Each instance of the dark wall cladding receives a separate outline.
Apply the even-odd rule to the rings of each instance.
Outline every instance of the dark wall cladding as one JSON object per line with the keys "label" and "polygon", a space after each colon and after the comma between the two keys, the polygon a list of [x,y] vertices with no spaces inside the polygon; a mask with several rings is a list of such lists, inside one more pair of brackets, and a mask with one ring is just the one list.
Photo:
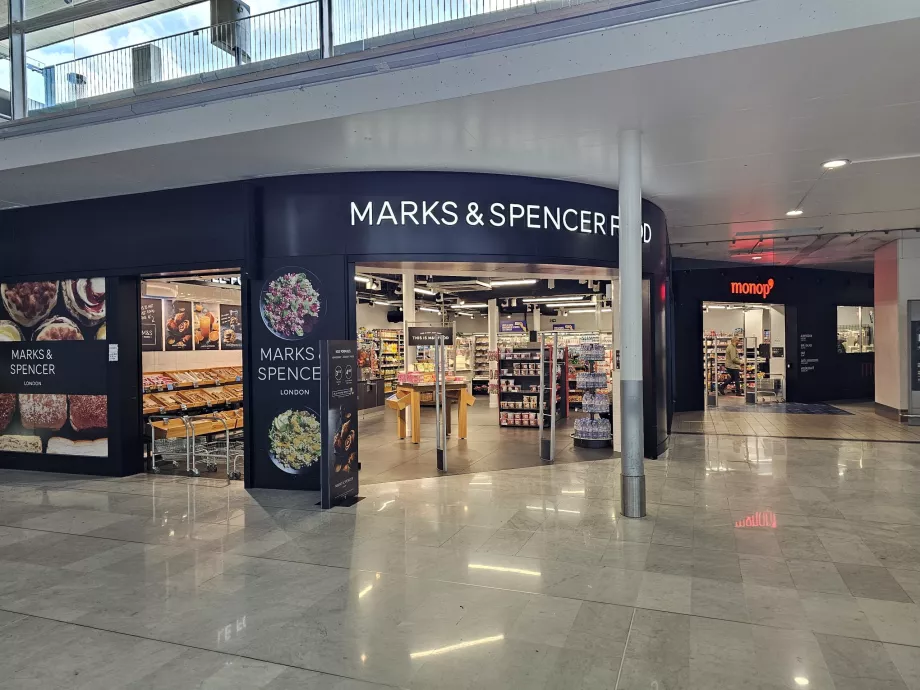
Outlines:
{"label": "dark wall cladding", "polygon": [[[673,271],[675,359],[675,411],[703,410],[704,392],[704,377],[702,357],[703,302],[714,301],[786,305],[787,398],[793,402],[810,402],[870,398],[874,397],[874,354],[836,354],[836,306],[872,306],[874,302],[874,280],[871,274],[843,272],[793,267],[745,267],[699,268]],[[804,335],[809,344],[809,357],[818,361],[804,370],[800,366],[800,340]],[[768,294],[762,295],[764,285],[770,285]]]}
{"label": "dark wall cladding", "polygon": [[26,278],[31,276],[110,275],[140,273],[168,267],[172,270],[241,265],[244,255],[244,239],[249,224],[247,188],[243,183],[232,183],[0,211],[0,276]]}

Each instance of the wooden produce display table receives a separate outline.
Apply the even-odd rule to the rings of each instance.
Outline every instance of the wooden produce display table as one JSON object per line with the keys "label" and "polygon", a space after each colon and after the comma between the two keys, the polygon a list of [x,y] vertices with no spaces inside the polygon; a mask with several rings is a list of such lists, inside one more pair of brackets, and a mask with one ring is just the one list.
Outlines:
{"label": "wooden produce display table", "polygon": [[[398,384],[394,397],[387,399],[387,406],[397,411],[397,434],[400,439],[407,438],[406,417],[407,413],[411,415],[411,442],[419,445],[421,437],[420,429],[421,425],[421,394],[426,393],[434,393],[435,387],[433,382],[422,384]],[[448,409],[446,414],[447,434],[451,434],[451,420],[450,407],[453,402],[458,403],[458,437],[464,440],[467,436],[468,420],[467,408],[474,404],[475,400],[468,390],[468,384],[464,382],[446,383]]]}

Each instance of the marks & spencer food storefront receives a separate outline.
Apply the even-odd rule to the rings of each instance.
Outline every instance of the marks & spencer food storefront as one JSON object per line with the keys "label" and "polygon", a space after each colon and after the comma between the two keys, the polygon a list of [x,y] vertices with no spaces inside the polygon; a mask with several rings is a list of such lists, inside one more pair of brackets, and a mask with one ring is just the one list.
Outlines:
{"label": "marks & spencer food storefront", "polygon": [[[572,266],[605,269],[613,276],[618,265],[618,199],[616,190],[567,182],[488,174],[404,172],[300,176],[206,186],[5,211],[0,214],[0,273],[4,300],[0,316],[0,467],[121,476],[145,470],[142,353],[166,357],[171,350],[239,352],[240,365],[209,369],[214,382],[191,380],[186,400],[207,397],[239,385],[239,410],[222,418],[246,428],[244,460],[247,487],[317,488],[320,463],[302,462],[303,456],[342,456],[329,465],[346,474],[356,469],[358,443],[352,374],[356,331],[355,264],[374,262],[467,265]],[[644,321],[644,387],[646,455],[654,458],[668,446],[667,354],[668,246],[665,217],[656,205],[643,203]],[[141,292],[142,281],[193,271],[200,275],[238,270],[239,304],[209,304],[196,298],[152,301]],[[171,383],[148,382],[166,394],[174,391]]]}

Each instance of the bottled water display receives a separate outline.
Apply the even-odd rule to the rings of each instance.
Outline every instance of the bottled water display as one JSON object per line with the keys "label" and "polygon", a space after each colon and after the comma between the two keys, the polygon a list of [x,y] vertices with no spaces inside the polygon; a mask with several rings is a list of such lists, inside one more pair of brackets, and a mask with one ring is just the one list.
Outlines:
{"label": "bottled water display", "polygon": [[605,357],[605,346],[600,343],[583,343],[579,345],[579,355],[582,360],[591,361],[603,360]]}
{"label": "bottled water display", "polygon": [[609,420],[603,419],[577,419],[575,422],[575,437],[587,440],[606,440],[611,438],[611,424]]}
{"label": "bottled water display", "polygon": [[584,392],[582,400],[582,411],[587,412],[602,413],[610,411],[610,396],[604,393],[598,393]]}
{"label": "bottled water display", "polygon": [[607,385],[607,375],[604,373],[582,372],[578,372],[576,379],[577,387],[580,389],[588,389],[605,388]]}

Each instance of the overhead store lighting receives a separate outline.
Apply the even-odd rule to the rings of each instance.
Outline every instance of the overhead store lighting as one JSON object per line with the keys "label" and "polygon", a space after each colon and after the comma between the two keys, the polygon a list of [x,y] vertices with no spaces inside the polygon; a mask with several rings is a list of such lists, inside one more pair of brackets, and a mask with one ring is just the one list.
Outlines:
{"label": "overhead store lighting", "polygon": [[513,286],[518,285],[531,285],[537,283],[537,279],[512,279],[508,280],[491,281],[491,287]]}
{"label": "overhead store lighting", "polygon": [[484,308],[488,307],[488,303],[466,303],[464,304],[459,304],[451,305],[451,309],[457,309],[480,308]]}
{"label": "overhead store lighting", "polygon": [[438,309],[427,307],[420,307],[419,310],[422,311],[441,314],[439,309]]}
{"label": "overhead store lighting", "polygon": [[393,302],[385,300],[378,300],[374,299],[369,301],[372,303],[370,304],[375,305],[379,305],[390,306],[396,303],[394,302]]}
{"label": "overhead store lighting", "polygon": [[800,216],[805,212],[801,209],[792,209],[785,214],[790,217],[795,217]]}
{"label": "overhead store lighting", "polygon": [[523,303],[542,303],[565,302],[571,302],[577,300],[583,299],[586,295],[570,295],[566,296],[533,298],[524,298]]}
{"label": "overhead store lighting", "polygon": [[[592,313],[596,313],[596,309],[572,309],[568,311],[569,314]],[[608,313],[613,310],[610,308],[604,308],[600,310],[603,313]]]}
{"label": "overhead store lighting", "polygon": [[755,261],[762,260],[762,256],[758,255],[753,255],[752,257],[751,255],[751,260]]}
{"label": "overhead store lighting", "polygon": [[584,307],[596,305],[597,301],[584,301],[580,302],[553,303],[546,305],[553,308],[562,307],[560,308],[571,307]]}
{"label": "overhead store lighting", "polygon": [[354,278],[356,282],[360,282],[365,284],[366,285],[372,283],[372,279],[368,277],[360,275],[355,275],[355,277]]}
{"label": "overhead store lighting", "polygon": [[822,167],[827,170],[832,170],[841,168],[846,166],[851,162],[847,159],[835,159],[824,162]]}
{"label": "overhead store lighting", "polygon": [[477,279],[473,282],[487,289],[491,289],[492,285],[491,283]]}
{"label": "overhead store lighting", "polygon": [[427,295],[433,296],[437,294],[435,291],[430,290],[418,287],[414,287],[414,291],[417,293]]}

